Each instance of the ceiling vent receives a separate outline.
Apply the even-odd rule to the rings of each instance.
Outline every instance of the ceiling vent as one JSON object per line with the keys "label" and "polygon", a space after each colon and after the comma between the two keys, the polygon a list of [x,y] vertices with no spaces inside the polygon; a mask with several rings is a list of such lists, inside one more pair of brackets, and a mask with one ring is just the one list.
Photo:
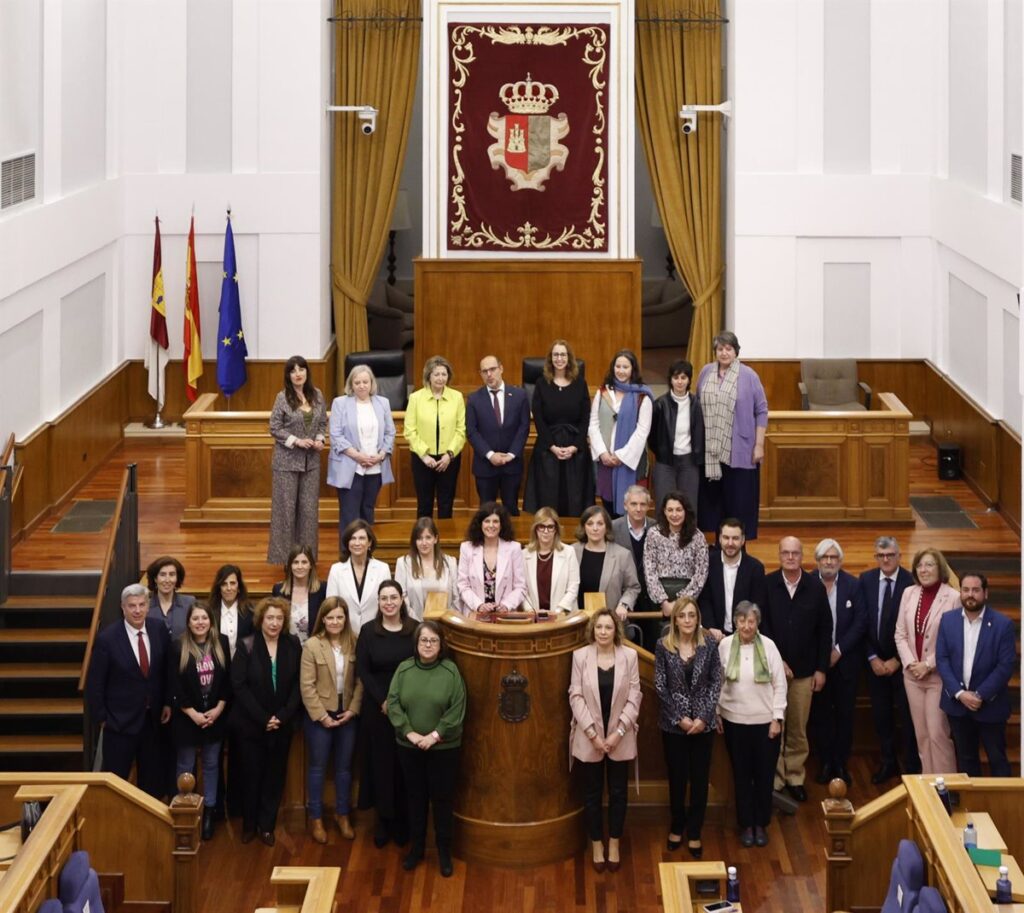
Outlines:
{"label": "ceiling vent", "polygon": [[35,184],[36,156],[34,152],[5,160],[0,165],[0,209],[4,209],[35,198]]}
{"label": "ceiling vent", "polygon": [[1011,171],[1010,182],[1010,192],[1012,200],[1021,203],[1022,201],[1022,155],[1014,153],[1010,156]]}

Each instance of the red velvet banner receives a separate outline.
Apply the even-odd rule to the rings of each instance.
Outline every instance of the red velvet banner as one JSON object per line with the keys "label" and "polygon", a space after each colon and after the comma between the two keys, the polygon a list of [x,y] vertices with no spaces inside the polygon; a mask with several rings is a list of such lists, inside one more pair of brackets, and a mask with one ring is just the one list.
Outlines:
{"label": "red velvet banner", "polygon": [[607,250],[607,147],[609,27],[605,24],[527,25],[458,23],[450,26],[448,249],[513,252],[518,256],[542,252],[593,254]]}

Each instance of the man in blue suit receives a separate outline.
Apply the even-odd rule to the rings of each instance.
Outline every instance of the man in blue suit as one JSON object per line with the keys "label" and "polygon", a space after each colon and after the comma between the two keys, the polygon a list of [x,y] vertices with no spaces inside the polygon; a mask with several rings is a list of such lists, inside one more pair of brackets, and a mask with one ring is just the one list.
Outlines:
{"label": "man in blue suit", "polygon": [[1006,752],[1006,723],[1010,715],[1009,682],[1017,663],[1014,625],[1008,618],[987,605],[988,581],[982,573],[968,572],[961,577],[961,611],[948,611],[941,620],[936,645],[936,667],[943,684],[940,706],[948,716],[956,750],[958,768],[972,777],[981,776],[979,742],[984,746],[992,776],[1011,777],[1011,769]]}
{"label": "man in blue suit", "polygon": [[872,783],[879,784],[898,776],[900,772],[897,756],[896,724],[898,718],[903,734],[904,771],[909,774],[920,773],[921,765],[904,686],[902,667],[896,648],[894,634],[903,592],[914,583],[912,574],[900,565],[901,554],[897,540],[889,535],[876,538],[874,556],[879,566],[866,571],[859,578],[861,599],[866,615],[866,630],[867,678],[874,725],[880,744],[881,764],[872,777]]}
{"label": "man in blue suit", "polygon": [[523,472],[523,454],[530,424],[530,409],[525,391],[521,388],[505,384],[503,380],[503,365],[494,355],[488,355],[480,362],[480,373],[486,385],[468,396],[466,407],[466,421],[467,437],[474,451],[472,469],[481,503],[496,500],[500,491],[501,501],[513,516],[520,514],[517,505],[519,487]]}
{"label": "man in blue suit", "polygon": [[170,720],[171,710],[164,703],[165,664],[169,648],[169,635],[165,624],[160,620],[148,618],[149,596],[147,589],[139,583],[124,587],[121,597],[123,619],[109,625],[100,632],[94,643],[87,679],[87,695],[93,720],[102,726],[102,769],[128,780],[133,763],[137,768],[137,786],[158,799],[166,793],[165,759],[160,756],[159,726]]}
{"label": "man in blue suit", "polygon": [[842,569],[844,553],[837,540],[827,538],[820,541],[815,550],[819,576],[825,588],[832,620],[832,645],[824,688],[812,697],[812,735],[820,762],[817,782],[826,783],[836,776],[850,784],[852,780],[847,766],[852,746],[856,694],[863,657],[863,647],[866,622],[857,579]]}

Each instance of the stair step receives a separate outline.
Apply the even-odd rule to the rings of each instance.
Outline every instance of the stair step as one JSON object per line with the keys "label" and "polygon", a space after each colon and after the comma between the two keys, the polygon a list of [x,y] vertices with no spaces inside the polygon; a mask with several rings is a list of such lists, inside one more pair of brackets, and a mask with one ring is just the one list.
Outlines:
{"label": "stair step", "polygon": [[88,630],[84,629],[64,628],[9,628],[0,630],[0,643],[68,643],[85,644],[88,640]]}
{"label": "stair step", "polygon": [[82,699],[78,698],[12,698],[8,699],[0,699],[0,716],[55,716],[81,714],[84,708]]}
{"label": "stair step", "polygon": [[95,596],[41,595],[25,596],[12,594],[2,606],[3,610],[20,609],[86,608],[91,610],[95,603]]}
{"label": "stair step", "polygon": [[81,663],[7,663],[0,666],[0,680],[35,679],[79,679],[82,669]]}
{"label": "stair step", "polygon": [[83,750],[83,741],[81,736],[69,735],[31,736],[5,735],[0,737],[0,754],[36,754],[55,753],[66,754],[77,753],[81,754]]}

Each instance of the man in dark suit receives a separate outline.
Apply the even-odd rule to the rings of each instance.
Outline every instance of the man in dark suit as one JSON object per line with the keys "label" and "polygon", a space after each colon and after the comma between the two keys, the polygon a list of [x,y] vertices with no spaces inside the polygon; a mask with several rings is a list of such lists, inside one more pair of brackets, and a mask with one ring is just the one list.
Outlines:
{"label": "man in dark suit", "polygon": [[521,388],[505,384],[503,380],[503,366],[495,356],[487,355],[480,362],[480,373],[486,385],[468,396],[466,407],[466,422],[467,436],[474,450],[472,469],[481,503],[495,501],[499,493],[503,504],[513,516],[518,516],[517,498],[523,471],[523,453],[530,426],[530,407],[525,391]]}
{"label": "man in dark suit", "polygon": [[142,584],[131,584],[122,591],[121,602],[123,619],[104,628],[96,638],[87,677],[87,696],[94,721],[102,726],[102,768],[127,780],[133,764],[137,765],[137,785],[158,799],[166,793],[165,763],[160,756],[159,726],[169,721],[172,709],[164,704],[165,661],[169,648],[169,635],[163,621],[147,618],[150,594]]}
{"label": "man in dark suit", "polygon": [[[641,588],[641,592],[632,610],[638,612],[648,612],[656,610],[648,595],[643,563],[643,552],[648,529],[655,523],[649,515],[650,497],[647,489],[639,485],[631,485],[626,490],[623,500],[624,514],[612,521],[612,532],[615,543],[626,549],[632,556]],[[642,632],[640,645],[653,652],[664,622],[658,619],[648,619],[631,624],[629,628],[638,628]],[[630,632],[635,643],[635,632]]]}
{"label": "man in dark suit", "polygon": [[802,569],[803,546],[797,537],[784,537],[779,543],[780,569],[765,576],[765,603],[762,607],[762,632],[776,643],[783,661],[788,685],[782,748],[776,769],[775,786],[777,791],[783,788],[798,802],[806,801],[805,764],[808,753],[807,728],[813,694],[824,687],[830,660],[832,621],[825,589],[817,574],[810,574]]}
{"label": "man in dark suit", "polygon": [[745,599],[763,608],[765,571],[762,562],[745,552],[745,529],[741,519],[729,518],[722,521],[718,531],[718,546],[710,551],[708,577],[698,599],[702,624],[717,641],[733,632],[732,609]]}
{"label": "man in dark suit", "polygon": [[936,643],[936,667],[943,683],[940,705],[949,718],[959,770],[973,777],[981,776],[979,741],[984,746],[992,777],[1010,777],[1011,769],[1006,752],[1006,723],[1010,715],[1009,682],[1017,663],[1015,628],[1010,620],[987,605],[988,581],[982,573],[968,572],[961,577],[961,611],[949,611],[942,617]]}
{"label": "man in dark suit", "polygon": [[848,763],[852,747],[856,695],[863,658],[863,649],[866,620],[857,579],[841,569],[845,554],[836,539],[827,538],[820,541],[815,550],[819,578],[824,585],[832,619],[832,645],[825,685],[812,701],[811,730],[821,767],[816,782],[825,784],[835,777],[842,778],[848,785],[852,783]]}
{"label": "man in dark suit", "polygon": [[896,725],[898,718],[903,737],[903,770],[909,774],[920,773],[921,765],[904,686],[902,668],[895,644],[894,634],[903,592],[914,583],[912,574],[900,566],[900,550],[896,538],[882,535],[875,542],[875,558],[879,567],[865,571],[859,578],[861,600],[865,613],[865,645],[868,667],[867,679],[874,725],[880,744],[881,764],[872,777],[872,783],[879,784],[900,775],[900,768],[897,760]]}

